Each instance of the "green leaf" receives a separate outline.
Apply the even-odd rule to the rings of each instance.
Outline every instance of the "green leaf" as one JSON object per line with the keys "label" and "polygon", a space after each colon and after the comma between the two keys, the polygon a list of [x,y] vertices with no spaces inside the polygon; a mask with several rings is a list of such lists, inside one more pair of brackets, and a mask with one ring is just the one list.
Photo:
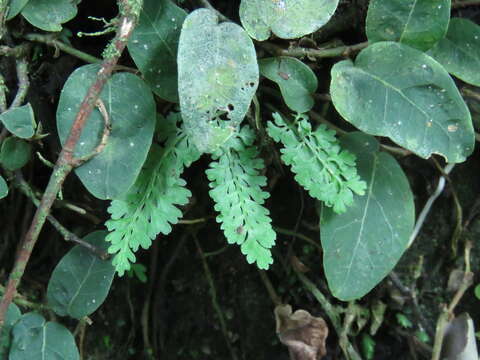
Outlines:
{"label": "green leaf", "polygon": [[31,153],[31,144],[23,140],[13,137],[9,137],[3,141],[2,146],[0,152],[0,162],[5,169],[12,171],[19,169],[26,165],[30,159]]}
{"label": "green leaf", "polygon": [[11,133],[18,137],[27,139],[32,137],[35,133],[36,126],[35,121],[33,110],[29,103],[23,106],[10,109],[0,115],[0,120],[4,125],[7,129]]}
{"label": "green leaf", "polygon": [[8,186],[6,182],[2,176],[0,176],[0,199],[5,198],[8,194]]}
{"label": "green leaf", "polygon": [[461,162],[472,153],[474,145],[474,132],[469,111],[453,81],[443,67],[430,57],[419,51],[402,44],[390,42],[372,44],[357,56],[355,63],[349,60],[338,62],[332,69],[332,81],[330,89],[333,103],[339,113],[348,121],[363,131],[372,135],[387,136],[395,142],[424,158],[428,158],[434,153],[441,155],[449,162]]}
{"label": "green leaf", "polygon": [[[147,250],[159,233],[166,235],[172,231],[171,224],[176,224],[182,215],[181,210],[176,206],[187,204],[192,193],[185,187],[186,183],[180,176],[184,169],[199,158],[199,153],[182,129],[176,129],[170,135],[164,147],[153,144],[148,158],[136,182],[122,198],[113,201],[107,211],[111,214],[111,219],[105,223],[110,232],[106,238],[111,244],[108,251],[115,255],[113,263],[120,277],[125,271],[130,269],[130,263],[137,261],[134,253],[141,247]],[[173,116],[166,121],[176,121],[177,117]]]}
{"label": "green leaf", "polygon": [[201,152],[213,152],[233,135],[238,129],[245,116],[257,88],[259,75],[255,49],[251,40],[241,27],[233,23],[228,22],[220,23],[217,14],[213,11],[205,9],[200,9],[191,13],[184,22],[180,38],[178,54],[179,88],[180,105],[187,132]]}
{"label": "green leaf", "polygon": [[479,284],[475,287],[474,292],[474,293],[477,299],[480,300],[480,284]]}
{"label": "green leaf", "polygon": [[400,326],[404,328],[412,328],[413,326],[412,322],[408,319],[408,317],[401,313],[397,313],[396,315],[397,321]]}
{"label": "green leaf", "polygon": [[10,20],[19,14],[21,11],[25,6],[29,0],[10,0],[8,4],[8,11],[7,15],[6,20]]}
{"label": "green leaf", "polygon": [[321,125],[313,132],[306,115],[299,115],[296,120],[296,127],[288,123],[278,114],[274,113],[274,122],[268,122],[268,134],[277,142],[281,142],[284,147],[281,151],[284,163],[290,166],[295,175],[295,180],[308,191],[312,197],[325,202],[326,206],[333,207],[334,212],[341,213],[346,211],[347,207],[353,205],[353,192],[363,196],[367,184],[359,178],[355,165],[355,156],[348,151],[342,150],[335,136],[335,131],[327,129],[326,125]]}
{"label": "green leaf", "polygon": [[339,0],[242,0],[240,7],[240,17],[242,24],[250,36],[259,41],[267,40],[272,32],[277,36],[284,39],[291,39],[298,38],[316,31],[325,24],[333,15],[338,5]]}
{"label": "green leaf", "polygon": [[146,82],[159,97],[172,102],[178,102],[177,51],[181,27],[187,13],[182,9],[178,7],[169,0],[145,0],[138,24],[134,30],[128,45],[128,49],[135,63],[144,76]]}
{"label": "green leaf", "polygon": [[[115,271],[110,260],[102,260],[84,247],[77,245],[64,256],[57,265],[54,270],[48,284],[47,295],[48,305],[60,316],[69,316],[78,319],[80,319],[91,314],[103,303],[109,292]],[[108,244],[104,241],[107,231],[96,231],[86,236],[84,240],[100,249],[106,250]]]}
{"label": "green leaf", "polygon": [[362,336],[361,343],[362,352],[367,360],[371,360],[374,359],[375,349],[376,345],[376,341],[368,334],[364,333]]}
{"label": "green leaf", "polygon": [[413,198],[407,178],[396,161],[391,155],[378,151],[380,143],[374,138],[356,131],[342,138],[342,145],[357,156],[357,166],[359,174],[367,183],[367,192],[365,196],[355,198],[354,204],[345,213],[340,215],[325,207],[321,209],[320,220],[321,240],[324,253],[323,259],[325,272],[331,292],[336,297],[344,301],[348,301],[362,297],[381,281],[394,267],[408,246],[409,238],[414,226],[414,207]]}
{"label": "green leaf", "polygon": [[269,265],[273,263],[271,248],[275,243],[276,235],[272,228],[268,210],[263,205],[269,194],[261,189],[267,184],[267,178],[259,173],[264,167],[263,160],[258,158],[258,150],[253,144],[254,134],[248,127],[244,127],[241,131],[239,138],[229,140],[230,148],[219,152],[213,155],[214,161],[210,163],[210,168],[206,171],[210,184],[210,196],[215,202],[215,210],[220,213],[217,217],[228,243],[240,245],[242,253],[246,256],[247,262],[250,264],[255,262],[260,269],[268,269]]}
{"label": "green leaf", "polygon": [[313,95],[317,89],[318,85],[316,75],[309,67],[299,60],[295,58],[282,56],[283,57],[267,58],[259,61],[260,73],[268,79],[277,83],[287,106],[294,111],[298,113],[303,113],[308,111],[313,107],[314,103]]}
{"label": "green leaf", "polygon": [[371,0],[369,6],[366,23],[366,31],[369,42],[372,43],[382,41],[397,41],[421,50],[427,50],[443,37],[446,33],[450,17],[451,0]]}
{"label": "green leaf", "polygon": [[447,71],[462,80],[476,86],[480,86],[480,72],[478,71],[480,64],[480,26],[467,19],[455,18],[450,21],[447,35],[437,43],[428,53],[432,57],[444,66]]}
{"label": "green leaf", "polygon": [[13,328],[13,340],[9,356],[9,360],[51,360],[49,359],[76,360],[80,359],[73,335],[63,326],[54,322],[48,322],[40,315],[32,312],[23,315]]}
{"label": "green leaf", "polygon": [[74,18],[77,13],[77,1],[67,0],[29,0],[21,12],[22,15],[29,23],[38,28],[45,31],[57,32],[62,30],[62,24]]}
{"label": "green leaf", "polygon": [[11,303],[8,308],[3,329],[1,330],[0,337],[0,360],[8,360],[8,354],[11,342],[11,331],[13,327],[16,323],[21,317],[21,313],[18,307],[13,303]]}
{"label": "green leaf", "polygon": [[[106,145],[102,152],[74,171],[91,194],[100,199],[112,199],[118,197],[127,191],[134,182],[145,160],[151,144],[156,118],[156,107],[151,92],[148,87],[141,79],[130,73],[116,73],[106,84],[100,96],[110,118],[111,124],[111,131]],[[61,143],[65,142],[71,126],[90,85],[94,82],[99,66],[94,64],[80,67],[69,77],[62,91],[57,110],[57,126]],[[79,157],[90,154],[100,142],[104,129],[104,120],[98,108],[95,108],[84,128],[75,150],[75,156]]]}

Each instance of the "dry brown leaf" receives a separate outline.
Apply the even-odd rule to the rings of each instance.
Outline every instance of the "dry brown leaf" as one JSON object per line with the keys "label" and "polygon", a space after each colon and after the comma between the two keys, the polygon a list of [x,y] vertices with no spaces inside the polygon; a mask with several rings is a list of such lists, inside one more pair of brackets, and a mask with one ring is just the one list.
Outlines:
{"label": "dry brown leaf", "polygon": [[288,347],[291,360],[319,360],[326,355],[326,351],[325,342],[328,335],[328,327],[325,321],[320,317],[314,317],[308,312],[304,310],[298,310],[293,313],[291,305],[280,305],[275,308],[276,331],[280,341]]}

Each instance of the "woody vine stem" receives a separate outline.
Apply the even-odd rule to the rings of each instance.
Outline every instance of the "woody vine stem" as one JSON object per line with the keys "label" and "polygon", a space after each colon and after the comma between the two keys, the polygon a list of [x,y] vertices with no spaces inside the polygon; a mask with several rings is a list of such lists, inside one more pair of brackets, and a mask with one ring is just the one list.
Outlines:
{"label": "woody vine stem", "polygon": [[[60,153],[45,191],[29,228],[24,238],[11,272],[0,305],[0,333],[3,327],[7,310],[15,295],[34,247],[52,206],[66,178],[74,168],[82,164],[86,159],[76,159],[73,154],[87,120],[94,109],[98,104],[99,95],[111,74],[127,44],[129,38],[137,22],[144,0],[117,0],[120,12],[116,35],[106,49],[104,59],[99,70],[95,81],[89,89],[82,103],[73,123],[66,141]],[[109,131],[109,127],[106,123],[103,141],[91,155],[94,156],[103,149],[102,145]]]}

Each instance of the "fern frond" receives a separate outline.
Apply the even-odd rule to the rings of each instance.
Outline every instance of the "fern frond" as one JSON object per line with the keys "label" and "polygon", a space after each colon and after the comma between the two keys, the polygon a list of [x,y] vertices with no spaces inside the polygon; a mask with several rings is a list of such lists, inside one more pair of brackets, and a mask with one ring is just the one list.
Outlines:
{"label": "fern frond", "polygon": [[343,213],[353,202],[353,193],[360,195],[365,194],[366,183],[360,179],[355,166],[356,156],[346,150],[342,150],[335,136],[335,131],[329,129],[323,124],[313,131],[306,115],[298,115],[294,125],[287,122],[278,114],[273,114],[274,122],[268,122],[268,134],[277,142],[281,142],[284,146],[281,150],[281,157],[285,164],[290,166],[295,175],[295,180],[309,192],[310,196],[322,201],[337,213]]}
{"label": "fern frond", "polygon": [[114,254],[113,264],[121,277],[125,271],[130,269],[130,263],[134,263],[136,259],[134,253],[140,247],[147,249],[159,233],[166,235],[172,231],[171,224],[176,224],[183,213],[176,206],[187,204],[192,193],[185,187],[186,183],[180,176],[185,168],[198,159],[200,155],[185,133],[175,127],[173,132],[168,136],[164,147],[154,144],[151,149],[146,162],[135,183],[123,198],[112,201],[107,211],[111,214],[111,219],[105,223],[110,232],[105,239],[111,243],[107,252]]}
{"label": "fern frond", "polygon": [[275,244],[276,234],[272,228],[268,210],[263,205],[269,194],[261,189],[266,185],[266,178],[258,172],[265,167],[262,159],[257,158],[258,152],[257,148],[253,145],[253,135],[248,128],[244,126],[238,139],[233,139],[225,146],[221,152],[214,155],[214,159],[206,173],[210,182],[210,195],[215,202],[215,210],[220,213],[217,217],[217,222],[219,222],[227,240],[231,244],[237,244],[241,246],[241,250],[250,264],[255,262],[260,269],[267,269],[273,261],[270,248]]}

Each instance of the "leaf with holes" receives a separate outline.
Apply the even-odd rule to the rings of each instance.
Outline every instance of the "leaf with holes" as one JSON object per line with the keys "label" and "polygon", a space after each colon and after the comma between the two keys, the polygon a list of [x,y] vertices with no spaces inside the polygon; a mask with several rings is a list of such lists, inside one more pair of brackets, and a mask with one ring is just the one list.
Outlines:
{"label": "leaf with holes", "polygon": [[368,39],[370,43],[382,41],[397,41],[421,50],[427,50],[443,37],[446,33],[450,17],[451,0],[371,0],[369,6],[366,23],[366,30]]}
{"label": "leaf with holes", "polygon": [[287,106],[298,113],[303,113],[308,111],[314,106],[314,100],[312,96],[315,92],[318,84],[315,73],[305,64],[296,58],[282,56],[278,57],[259,60],[260,73],[268,79],[277,83]]}
{"label": "leaf with holes", "polygon": [[362,297],[381,281],[394,267],[408,246],[409,238],[414,226],[415,215],[413,198],[408,181],[400,166],[392,156],[379,150],[379,142],[374,138],[356,131],[341,139],[342,146],[356,155],[358,172],[367,183],[366,195],[355,198],[354,204],[343,214],[337,214],[329,208],[322,207],[320,217],[321,240],[324,253],[323,259],[325,272],[332,295],[342,300],[348,301]]}
{"label": "leaf with holes", "polygon": [[[100,199],[113,199],[125,193],[134,182],[145,160],[152,141],[156,115],[156,108],[151,91],[141,79],[130,73],[116,73],[107,82],[100,96],[111,122],[111,131],[105,147],[102,152],[74,171],[91,194]],[[99,66],[95,64],[80,67],[70,76],[65,84],[61,94],[57,110],[57,127],[61,143],[65,142],[71,126],[90,85],[94,82]],[[84,128],[75,150],[75,157],[84,156],[90,154],[100,142],[104,129],[104,119],[97,107],[90,116]]]}
{"label": "leaf with holes", "polygon": [[74,18],[77,13],[77,1],[67,0],[29,0],[27,4],[23,8],[21,12],[22,16],[32,25],[42,30],[47,31],[57,32],[62,30],[62,24]]}
{"label": "leaf with holes", "polygon": [[339,0],[242,0],[240,7],[240,17],[242,24],[250,36],[255,39],[260,41],[267,40],[272,32],[277,36],[284,39],[291,39],[298,38],[316,31],[330,20],[338,6]]}
{"label": "leaf with holes", "polygon": [[238,129],[245,116],[257,88],[259,75],[255,49],[251,40],[241,27],[233,23],[228,22],[220,23],[217,14],[213,11],[205,9],[200,9],[191,13],[184,22],[181,34],[178,53],[179,93],[181,110],[186,129],[195,144],[201,152],[213,152],[233,135]]}
{"label": "leaf with holes", "polygon": [[26,104],[26,105],[10,109],[6,111],[0,115],[0,120],[7,129],[13,134],[18,137],[26,139],[32,137],[35,133],[35,122],[33,110],[30,103]]}
{"label": "leaf with holes", "polygon": [[74,338],[70,331],[60,324],[53,322],[48,322],[40,315],[32,312],[23,315],[12,329],[13,339],[9,355],[9,360],[57,359],[79,360],[79,353]]}
{"label": "leaf with holes", "polygon": [[128,49],[134,61],[144,76],[146,82],[157,95],[166,100],[178,103],[177,51],[181,27],[187,14],[184,10],[178,7],[169,0],[145,0],[138,24],[134,30],[128,45]]}
{"label": "leaf with holes", "polygon": [[443,156],[449,162],[455,163],[464,161],[466,157],[472,153],[474,145],[474,131],[469,111],[453,81],[444,68],[429,56],[408,46],[392,42],[381,42],[369,46],[357,56],[355,63],[349,60],[342,61],[334,65],[332,72],[331,94],[333,103],[338,112],[348,121],[363,131],[372,135],[387,136],[395,142],[426,159],[435,153]]}
{"label": "leaf with holes", "polygon": [[[102,260],[84,247],[77,245],[64,256],[57,265],[54,270],[48,284],[47,295],[48,305],[60,316],[69,316],[78,319],[80,319],[93,313],[104,301],[109,291],[115,273],[115,269],[110,260]],[[108,244],[104,241],[105,237],[108,233],[105,231],[96,231],[85,237],[84,241],[106,251]]]}
{"label": "leaf with holes", "polygon": [[480,26],[467,19],[455,18],[450,21],[447,35],[434,46],[428,53],[432,57],[444,66],[447,71],[463,81],[476,86],[480,86],[480,74],[479,70],[480,62]]}

